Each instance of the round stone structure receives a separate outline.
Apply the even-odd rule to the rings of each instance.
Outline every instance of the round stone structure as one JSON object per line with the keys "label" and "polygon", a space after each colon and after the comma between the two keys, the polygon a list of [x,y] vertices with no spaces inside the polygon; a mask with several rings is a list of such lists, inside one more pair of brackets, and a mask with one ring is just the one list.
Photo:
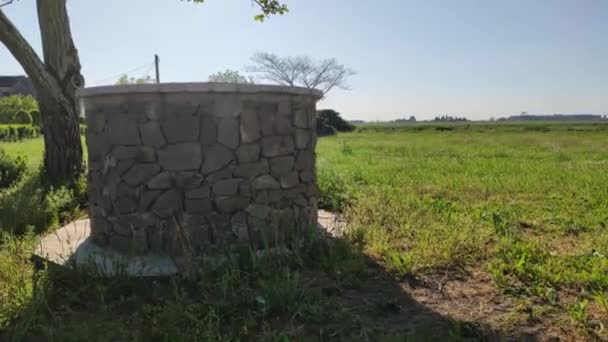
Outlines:
{"label": "round stone structure", "polygon": [[187,255],[200,255],[247,243],[255,248],[277,246],[300,230],[317,223],[317,189],[315,163],[316,127],[316,103],[323,95],[317,90],[280,86],[216,83],[164,83],[83,88],[77,94],[87,122],[88,181],[91,227],[91,237],[96,244],[122,252],[138,255],[161,253],[176,257]]}

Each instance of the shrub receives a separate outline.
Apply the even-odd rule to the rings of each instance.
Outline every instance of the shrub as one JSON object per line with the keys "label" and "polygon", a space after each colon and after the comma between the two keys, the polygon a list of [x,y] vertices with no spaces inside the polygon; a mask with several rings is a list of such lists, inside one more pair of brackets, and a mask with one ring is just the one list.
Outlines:
{"label": "shrub", "polygon": [[325,110],[321,110],[317,112],[317,120],[328,126],[334,127],[337,131],[342,132],[350,132],[354,130],[355,126],[346,121],[341,117],[339,113],[331,109],[327,109]]}
{"label": "shrub", "polygon": [[340,211],[344,209],[349,199],[349,194],[347,182],[332,168],[329,166],[324,166],[318,168],[318,185],[320,194],[319,203],[320,208],[333,211]]}
{"label": "shrub", "polygon": [[31,96],[19,95],[13,95],[11,96],[0,97],[0,123],[8,124],[12,122],[16,113],[22,110],[28,112],[28,113],[33,110],[36,110],[38,107],[36,100]]}
{"label": "shrub", "polygon": [[0,189],[4,189],[11,186],[20,179],[25,173],[27,169],[27,165],[26,158],[20,156],[16,158],[14,158],[8,155],[2,150],[0,150]]}
{"label": "shrub", "polygon": [[41,232],[47,229],[72,220],[80,214],[80,205],[83,200],[82,180],[78,180],[73,184],[57,187],[51,187],[46,184],[38,171],[30,173],[0,195],[0,230],[8,231],[14,234],[23,234],[29,226],[34,228],[35,232]]}
{"label": "shrub", "polygon": [[40,128],[35,126],[29,125],[0,125],[0,141],[6,141],[10,142],[13,141],[17,141],[23,139],[35,138],[39,136]]}
{"label": "shrub", "polygon": [[18,111],[17,111],[13,119],[13,123],[20,124],[31,125],[33,121],[31,116],[30,113],[22,109]]}
{"label": "shrub", "polygon": [[32,119],[32,124],[36,126],[41,127],[42,125],[41,115],[39,111],[37,110],[33,110],[29,112]]}

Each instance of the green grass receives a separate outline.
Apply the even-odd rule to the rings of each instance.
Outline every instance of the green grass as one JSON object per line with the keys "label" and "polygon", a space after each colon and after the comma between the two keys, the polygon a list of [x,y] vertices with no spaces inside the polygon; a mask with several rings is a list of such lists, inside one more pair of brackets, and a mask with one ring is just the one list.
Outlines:
{"label": "green grass", "polygon": [[[600,328],[608,323],[608,125],[597,123],[461,124],[367,125],[356,132],[319,139],[317,147],[317,167],[322,207],[343,212],[351,229],[344,239],[327,241],[315,235],[306,236],[292,246],[296,253],[288,257],[257,257],[246,253],[219,266],[201,265],[189,274],[166,280],[138,281],[121,278],[103,281],[81,272],[61,272],[49,269],[35,271],[28,259],[37,237],[31,232],[20,238],[6,233],[0,246],[0,339],[13,340],[255,340],[278,341],[303,340],[454,340],[492,336],[479,331],[506,330],[511,337],[535,327],[541,336],[546,329],[576,329],[578,336],[569,330],[561,333],[574,339],[606,337],[606,332]],[[430,279],[447,279],[449,274],[472,274],[462,280],[464,288],[491,287],[501,294],[498,298],[470,296],[469,307],[450,302],[448,314],[432,312],[446,307],[439,304],[429,310],[411,293],[404,290],[410,282],[423,284]],[[18,206],[35,207],[28,199],[37,184],[28,177],[17,187],[0,195],[0,201]],[[497,305],[515,301],[508,309],[510,319],[491,315],[474,322],[463,320],[476,305]],[[0,145],[11,154],[23,152],[29,156],[41,156],[41,140]],[[450,296],[441,295],[427,303],[450,301]],[[478,273],[486,275],[483,284],[473,283]],[[29,165],[38,166],[41,159],[34,160]]]}
{"label": "green grass", "polygon": [[30,166],[34,167],[38,167],[42,163],[44,147],[43,138],[37,138],[35,139],[28,139],[17,142],[0,142],[0,149],[2,149],[10,155],[15,156],[22,155],[27,157],[28,162]]}
{"label": "green grass", "polygon": [[[431,124],[428,129],[414,131],[415,124],[392,127],[368,126],[358,132],[321,139],[319,143],[317,165],[324,206],[344,212],[353,228],[349,238],[365,246],[365,251],[398,276],[420,276],[452,269],[482,268],[491,274],[496,285],[511,295],[528,296],[547,304],[560,303],[559,298],[573,291],[583,291],[588,294],[608,289],[608,124],[569,125],[533,124],[529,125],[481,126],[452,125],[454,131],[436,131]],[[530,129],[543,126],[543,130]]]}
{"label": "green grass", "polygon": [[[33,139],[25,139],[21,141],[17,142],[0,142],[0,148],[9,154],[13,156],[23,155],[27,157],[29,165],[35,168],[42,164],[44,153],[44,146],[43,137]],[[84,159],[86,162],[87,155],[85,137],[82,137],[82,142],[84,150]]]}
{"label": "green grass", "polygon": [[362,229],[371,251],[382,255],[397,250],[412,256],[413,270],[462,264],[486,255],[489,251],[484,246],[505,236],[515,236],[533,240],[539,233],[547,243],[576,235],[576,250],[569,249],[568,253],[593,249],[599,252],[608,252],[602,242],[604,228],[608,222],[608,134],[601,132],[500,132],[489,134],[481,132],[431,132],[353,133],[319,140],[317,161],[320,185],[325,201],[333,203],[332,207],[344,210],[356,229]]}

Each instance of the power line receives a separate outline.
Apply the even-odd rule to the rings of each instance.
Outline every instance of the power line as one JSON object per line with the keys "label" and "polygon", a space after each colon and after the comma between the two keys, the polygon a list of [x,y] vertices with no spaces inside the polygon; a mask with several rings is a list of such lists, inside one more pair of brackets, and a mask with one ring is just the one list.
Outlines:
{"label": "power line", "polygon": [[104,79],[89,83],[86,85],[94,85],[104,83],[111,80],[115,80],[122,76],[122,75],[132,73],[146,67],[149,67],[148,73],[154,65],[154,63],[147,63],[145,64],[125,72],[123,72],[113,76],[105,78]]}
{"label": "power line", "polygon": [[153,62],[148,69],[146,71],[140,78],[142,79],[146,79],[146,78],[150,77],[151,80],[150,73],[150,72],[155,65],[154,64]]}

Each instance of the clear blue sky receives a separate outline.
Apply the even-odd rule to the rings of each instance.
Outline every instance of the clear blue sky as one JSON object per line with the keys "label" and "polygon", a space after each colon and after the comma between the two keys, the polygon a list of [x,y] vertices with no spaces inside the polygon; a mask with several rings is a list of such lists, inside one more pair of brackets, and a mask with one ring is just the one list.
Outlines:
{"label": "clear blue sky", "polygon": [[[243,70],[253,52],[262,51],[293,55],[305,54],[315,57],[334,57],[359,72],[351,81],[352,91],[334,90],[318,107],[334,107],[349,119],[388,120],[412,114],[421,119],[429,119],[440,113],[464,114],[472,120],[520,113],[608,113],[608,0],[286,0],[291,12],[282,17],[274,17],[261,24],[251,20],[256,11],[248,0],[208,0],[201,5],[175,0],[67,0],[71,23],[87,83],[96,82],[152,61],[154,52],[161,56],[161,81],[205,81],[209,74],[227,68]],[[40,43],[34,0],[19,0],[3,9],[39,51]],[[0,75],[23,73],[21,67],[0,44]]]}

